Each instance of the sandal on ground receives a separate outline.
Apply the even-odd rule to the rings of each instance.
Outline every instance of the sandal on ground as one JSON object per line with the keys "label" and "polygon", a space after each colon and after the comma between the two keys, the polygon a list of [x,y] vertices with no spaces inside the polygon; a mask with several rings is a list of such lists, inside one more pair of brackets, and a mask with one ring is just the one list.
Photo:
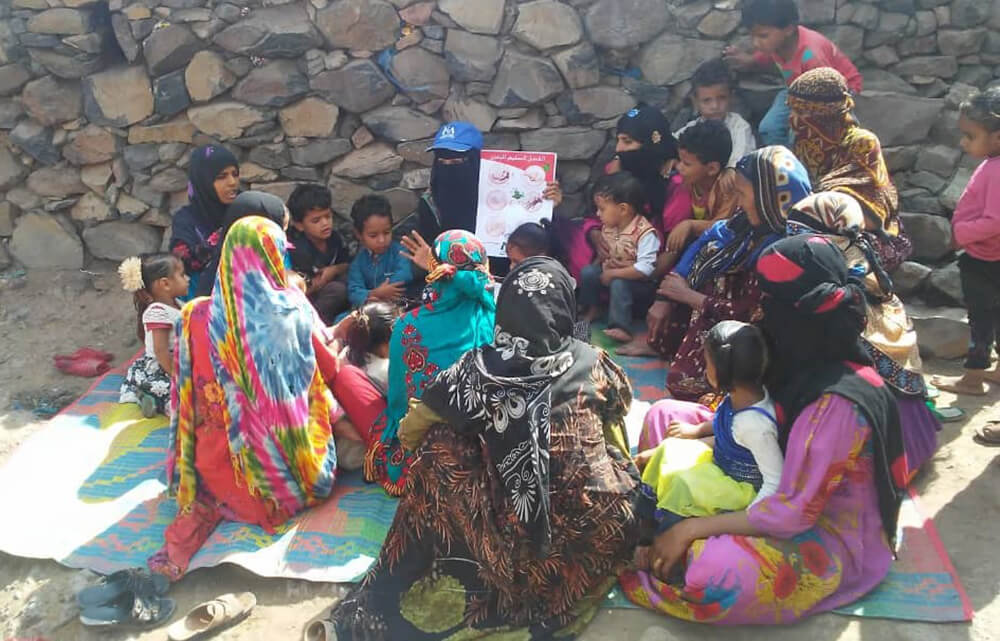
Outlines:
{"label": "sandal on ground", "polygon": [[111,603],[86,608],[82,610],[79,619],[83,625],[91,627],[119,627],[154,628],[166,623],[173,614],[176,608],[174,600],[153,596],[140,596],[130,593],[125,593]]}
{"label": "sandal on ground", "polygon": [[195,607],[186,616],[169,627],[167,631],[169,641],[193,641],[197,639],[203,639],[224,629],[235,625],[248,617],[255,606],[257,601],[255,595],[249,592],[237,594],[225,594]]}
{"label": "sandal on ground", "polygon": [[974,442],[987,447],[1000,447],[1000,428],[995,424],[993,425],[989,425],[978,429],[973,437]]}
{"label": "sandal on ground", "polygon": [[303,633],[303,641],[337,641],[337,635],[333,623],[328,620],[322,619],[311,622],[307,625]]}
{"label": "sandal on ground", "polygon": [[960,408],[952,406],[947,407],[936,407],[931,410],[940,423],[950,423],[959,422],[965,419],[966,415],[964,411]]}
{"label": "sandal on ground", "polygon": [[77,594],[77,602],[83,609],[112,603],[125,594],[130,594],[148,597],[158,597],[166,594],[170,585],[167,578],[158,574],[154,574],[143,568],[132,568],[126,570],[122,570],[101,578],[96,585],[86,587]]}

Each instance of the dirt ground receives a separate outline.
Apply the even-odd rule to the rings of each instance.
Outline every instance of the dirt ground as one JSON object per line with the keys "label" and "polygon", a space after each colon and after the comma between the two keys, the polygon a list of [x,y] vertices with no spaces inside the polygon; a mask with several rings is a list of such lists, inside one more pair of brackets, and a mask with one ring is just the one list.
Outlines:
{"label": "dirt ground", "polygon": [[[969,414],[967,422],[947,425],[940,436],[941,448],[917,481],[923,509],[935,522],[977,613],[972,624],[917,624],[823,615],[797,625],[765,628],[706,628],[635,610],[602,612],[582,636],[582,640],[691,641],[706,636],[724,640],[763,639],[779,641],[804,639],[885,641],[902,640],[986,641],[1000,638],[1000,539],[997,535],[1000,512],[1000,449],[981,448],[970,439],[974,429],[988,420],[1000,418],[1000,390],[985,398],[959,403]],[[13,404],[30,404],[35,399],[74,398],[87,389],[91,381],[60,375],[51,364],[51,357],[88,344],[114,353],[118,364],[138,350],[131,300],[119,288],[111,265],[98,265],[93,272],[34,273],[14,278],[0,274],[0,466],[17,446],[45,424],[30,412],[11,409]],[[75,591],[92,578],[88,573],[63,567],[54,562],[0,556],[0,638],[40,636],[49,641],[138,639],[144,641],[165,639],[164,629],[141,633],[91,631],[79,625],[73,601]],[[181,612],[223,592],[253,590],[260,603],[248,621],[215,637],[222,640],[298,639],[305,622],[325,612],[346,589],[342,586],[260,578],[240,568],[226,566],[193,572],[171,590]],[[925,368],[931,373],[954,373],[956,363],[932,362]],[[0,514],[0,527],[18,527],[17,523],[6,522]],[[944,394],[942,402],[955,400]]]}

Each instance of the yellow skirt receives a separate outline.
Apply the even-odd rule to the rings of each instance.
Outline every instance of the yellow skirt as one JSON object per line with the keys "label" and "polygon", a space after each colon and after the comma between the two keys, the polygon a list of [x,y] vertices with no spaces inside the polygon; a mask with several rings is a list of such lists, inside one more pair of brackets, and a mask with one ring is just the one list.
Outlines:
{"label": "yellow skirt", "polygon": [[669,438],[661,442],[643,471],[642,480],[656,492],[657,507],[685,517],[699,517],[746,509],[756,497],[756,491],[751,484],[738,481],[726,475],[713,461],[713,449],[700,440]]}

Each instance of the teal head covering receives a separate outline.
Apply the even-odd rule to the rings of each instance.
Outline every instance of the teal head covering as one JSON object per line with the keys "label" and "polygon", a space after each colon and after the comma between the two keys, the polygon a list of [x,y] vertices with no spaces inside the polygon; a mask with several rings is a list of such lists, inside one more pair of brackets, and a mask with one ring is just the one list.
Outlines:
{"label": "teal head covering", "polygon": [[400,420],[406,415],[410,399],[420,399],[426,387],[438,373],[450,367],[466,352],[492,342],[494,333],[495,305],[486,249],[477,237],[464,230],[449,230],[439,235],[434,244],[434,253],[438,264],[427,277],[429,283],[424,304],[402,316],[395,324],[390,344],[388,402],[380,441],[370,450],[365,469],[368,481],[378,480],[390,494],[400,495],[404,487],[409,455],[402,450],[397,434]]}

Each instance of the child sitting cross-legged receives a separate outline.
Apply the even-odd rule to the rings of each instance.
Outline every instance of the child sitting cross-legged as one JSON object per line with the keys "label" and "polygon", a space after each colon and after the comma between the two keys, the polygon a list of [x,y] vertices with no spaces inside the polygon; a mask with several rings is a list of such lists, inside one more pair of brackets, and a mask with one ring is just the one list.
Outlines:
{"label": "child sitting cross-legged", "polygon": [[692,78],[692,103],[699,117],[691,121],[674,134],[677,138],[694,125],[712,120],[722,122],[730,132],[732,151],[724,167],[734,167],[742,157],[758,147],[751,125],[738,113],[730,110],[732,95],[732,78],[729,70],[723,59],[714,59],[699,65]]}
{"label": "child sitting cross-legged", "polygon": [[317,184],[303,184],[296,187],[289,198],[288,203],[293,229],[289,236],[293,247],[290,254],[294,270],[303,275],[306,281],[306,294],[324,322],[329,325],[339,315],[348,309],[347,286],[344,279],[350,264],[348,251],[341,236],[334,228],[331,193],[327,187]]}
{"label": "child sitting cross-legged", "polygon": [[608,291],[608,327],[604,334],[615,341],[626,342],[632,339],[631,328],[635,302],[639,300],[648,306],[656,286],[651,278],[656,266],[656,258],[661,245],[660,237],[652,224],[639,213],[645,211],[646,200],[640,182],[626,171],[600,177],[594,188],[594,200],[602,226],[602,236],[608,249],[608,255],[605,260],[588,265],[582,269],[578,300],[583,310],[580,328],[574,329],[576,335],[589,335],[589,329],[582,329],[598,318],[602,294]]}
{"label": "child sitting cross-legged", "polygon": [[410,261],[401,254],[403,246],[393,239],[391,205],[387,199],[378,195],[366,195],[354,203],[351,214],[356,234],[361,246],[348,271],[348,294],[351,307],[357,309],[370,300],[397,303],[403,300],[414,278]]}
{"label": "child sitting cross-legged", "polygon": [[[746,509],[752,504],[774,493],[779,486],[783,465],[774,404],[763,382],[769,360],[768,351],[762,332],[754,326],[736,321],[721,321],[710,330],[705,340],[704,356],[706,377],[711,386],[727,394],[711,420],[700,424],[669,423],[667,437],[654,449],[643,451],[635,459],[642,472],[643,492],[656,498],[655,513],[641,515],[648,521],[653,521],[657,533],[662,533],[685,518],[707,516]],[[644,570],[647,548],[639,548],[635,561]],[[711,446],[700,439],[714,437]]]}
{"label": "child sitting cross-legged", "polygon": [[137,316],[137,333],[144,346],[144,353],[129,368],[120,389],[120,403],[135,403],[140,405],[144,418],[169,412],[176,322],[181,315],[177,299],[188,294],[189,280],[182,261],[175,254],[157,253],[128,258],[120,266],[118,270],[125,290],[132,293]]}

